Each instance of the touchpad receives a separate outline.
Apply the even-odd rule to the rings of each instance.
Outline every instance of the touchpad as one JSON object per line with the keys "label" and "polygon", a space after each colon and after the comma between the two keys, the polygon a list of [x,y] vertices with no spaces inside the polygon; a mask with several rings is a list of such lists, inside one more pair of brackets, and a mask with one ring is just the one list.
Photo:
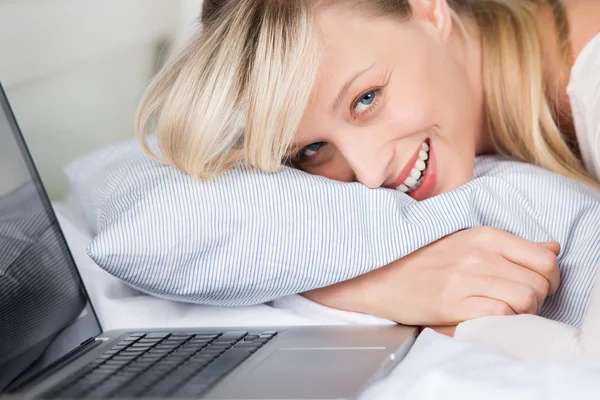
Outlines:
{"label": "touchpad", "polygon": [[244,385],[246,394],[250,398],[333,398],[348,397],[356,394],[361,387],[373,376],[389,353],[385,348],[374,347],[358,348],[283,348],[279,349],[250,371],[246,371],[240,378]]}

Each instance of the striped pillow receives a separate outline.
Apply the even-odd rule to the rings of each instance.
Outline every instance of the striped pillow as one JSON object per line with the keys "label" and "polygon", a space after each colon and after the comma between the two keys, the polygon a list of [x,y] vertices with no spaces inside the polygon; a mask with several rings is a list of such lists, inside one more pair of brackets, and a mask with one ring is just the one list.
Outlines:
{"label": "striped pillow", "polygon": [[96,235],[88,249],[89,255],[105,270],[140,290],[164,298],[187,302],[220,305],[244,305],[266,302],[276,298],[328,285],[351,278],[387,264],[449,234],[466,228],[489,225],[534,241],[559,241],[564,249],[559,259],[563,278],[559,292],[545,303],[542,315],[577,326],[582,322],[600,255],[600,230],[596,229],[600,216],[600,194],[578,183],[530,165],[494,157],[477,158],[474,180],[454,191],[419,202],[398,191],[386,189],[371,190],[358,183],[341,183],[288,168],[276,175],[243,168],[232,170],[213,180],[200,182],[172,167],[158,164],[148,158],[135,142],[125,142],[100,150],[71,164],[66,171]]}

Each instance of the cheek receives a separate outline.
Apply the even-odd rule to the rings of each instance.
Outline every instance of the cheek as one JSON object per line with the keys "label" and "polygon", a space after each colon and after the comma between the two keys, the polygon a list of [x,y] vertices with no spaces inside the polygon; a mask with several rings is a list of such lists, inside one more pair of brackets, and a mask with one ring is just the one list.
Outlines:
{"label": "cheek", "polygon": [[322,176],[326,178],[343,182],[356,182],[356,177],[350,165],[346,161],[340,153],[336,149],[336,153],[331,160],[324,164],[317,166],[304,168],[304,171],[310,174]]}
{"label": "cheek", "polygon": [[391,97],[385,107],[385,119],[387,124],[391,127],[395,137],[402,137],[421,132],[438,123],[436,115],[434,113],[435,108],[430,99],[418,94],[412,95],[406,95],[407,91],[402,94]]}

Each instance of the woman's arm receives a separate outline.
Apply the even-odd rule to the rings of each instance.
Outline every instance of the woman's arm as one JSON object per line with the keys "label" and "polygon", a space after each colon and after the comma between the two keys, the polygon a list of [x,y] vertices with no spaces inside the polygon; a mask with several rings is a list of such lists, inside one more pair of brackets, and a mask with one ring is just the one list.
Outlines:
{"label": "woman's arm", "polygon": [[546,296],[555,292],[559,282],[559,272],[556,258],[558,244],[536,244],[492,228],[482,227],[459,232],[423,248],[391,264],[348,281],[304,293],[310,299],[327,306],[344,310],[365,313],[410,325],[453,325],[466,320],[483,316],[528,313],[538,313]]}

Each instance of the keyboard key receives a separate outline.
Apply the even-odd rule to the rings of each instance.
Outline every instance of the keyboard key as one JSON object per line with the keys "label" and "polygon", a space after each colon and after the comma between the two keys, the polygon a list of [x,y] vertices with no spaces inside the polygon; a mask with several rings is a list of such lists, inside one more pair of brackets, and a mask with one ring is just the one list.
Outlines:
{"label": "keyboard key", "polygon": [[187,342],[189,344],[200,344],[209,343],[213,341],[212,339],[200,338],[194,338]]}
{"label": "keyboard key", "polygon": [[120,364],[122,365],[115,365],[111,366],[107,365],[104,365],[97,369],[97,370],[102,371],[102,373],[113,375],[122,369],[125,364]]}
{"label": "keyboard key", "polygon": [[193,332],[189,334],[192,335],[194,335],[196,337],[215,337],[219,336],[223,334],[223,332]]}
{"label": "keyboard key", "polygon": [[151,358],[153,357],[148,358],[141,356],[143,357],[139,357],[133,360],[129,365],[135,365],[133,366],[140,365],[146,365],[146,366],[154,364],[157,360],[157,358]]}
{"label": "keyboard key", "polygon": [[161,342],[160,341],[160,345],[166,346],[167,345],[177,346],[182,344],[186,342],[186,340],[184,339],[179,339],[168,337],[170,338],[166,339]]}
{"label": "keyboard key", "polygon": [[207,360],[211,360],[217,357],[217,354],[211,354],[209,353],[207,354],[203,352],[201,352],[194,355],[190,358],[190,360],[199,361]]}
{"label": "keyboard key", "polygon": [[143,353],[148,349],[133,348],[129,348],[120,353],[121,354],[125,355],[132,354],[139,354]]}
{"label": "keyboard key", "polygon": [[183,347],[178,349],[173,353],[171,354],[181,354],[192,355],[198,352],[200,350],[197,348],[185,348]]}
{"label": "keyboard key", "polygon": [[145,335],[144,338],[149,339],[156,338],[161,338],[159,339],[167,338],[171,334],[167,332],[153,332]]}
{"label": "keyboard key", "polygon": [[212,342],[218,339],[218,337],[197,337],[190,339],[191,340],[187,343],[205,342]]}
{"label": "keyboard key", "polygon": [[142,339],[137,341],[136,343],[157,343],[161,341],[163,339],[159,338],[144,338]]}
{"label": "keyboard key", "polygon": [[222,353],[224,352],[232,346],[234,344],[229,344],[226,346],[210,346],[206,348],[203,352],[215,352]]}
{"label": "keyboard key", "polygon": [[229,331],[227,332],[226,332],[215,341],[220,342],[222,342],[237,341],[241,339],[249,333],[245,331]]}
{"label": "keyboard key", "polygon": [[141,355],[138,359],[151,360],[157,360],[162,358],[166,356],[166,353],[158,352],[149,352]]}
{"label": "keyboard key", "polygon": [[143,342],[136,342],[127,347],[130,348],[146,348],[151,347],[157,344],[159,342],[151,341],[149,342],[147,341]]}
{"label": "keyboard key", "polygon": [[240,342],[235,345],[235,348],[255,348],[257,349],[263,346],[263,344],[262,343],[250,342]]}
{"label": "keyboard key", "polygon": [[187,340],[192,338],[192,335],[184,334],[173,334],[168,338],[171,339],[180,339]]}
{"label": "keyboard key", "polygon": [[181,360],[166,358],[162,359],[159,362],[161,366],[163,365],[174,366],[179,365],[181,362]]}
{"label": "keyboard key", "polygon": [[174,350],[174,348],[170,346],[166,346],[162,347],[159,345],[157,346],[152,348],[146,353],[144,354],[156,354],[160,353],[162,354],[166,354]]}
{"label": "keyboard key", "polygon": [[248,336],[244,337],[244,341],[252,341],[257,339],[261,336],[257,335],[246,335]]}
{"label": "keyboard key", "polygon": [[105,363],[109,361],[124,363],[126,363],[132,360],[138,356],[135,354],[119,354],[117,355],[116,355],[109,360],[108,359]]}
{"label": "keyboard key", "polygon": [[120,367],[128,363],[131,360],[118,360],[114,358],[112,359],[111,359],[102,364],[104,366],[111,366]]}

